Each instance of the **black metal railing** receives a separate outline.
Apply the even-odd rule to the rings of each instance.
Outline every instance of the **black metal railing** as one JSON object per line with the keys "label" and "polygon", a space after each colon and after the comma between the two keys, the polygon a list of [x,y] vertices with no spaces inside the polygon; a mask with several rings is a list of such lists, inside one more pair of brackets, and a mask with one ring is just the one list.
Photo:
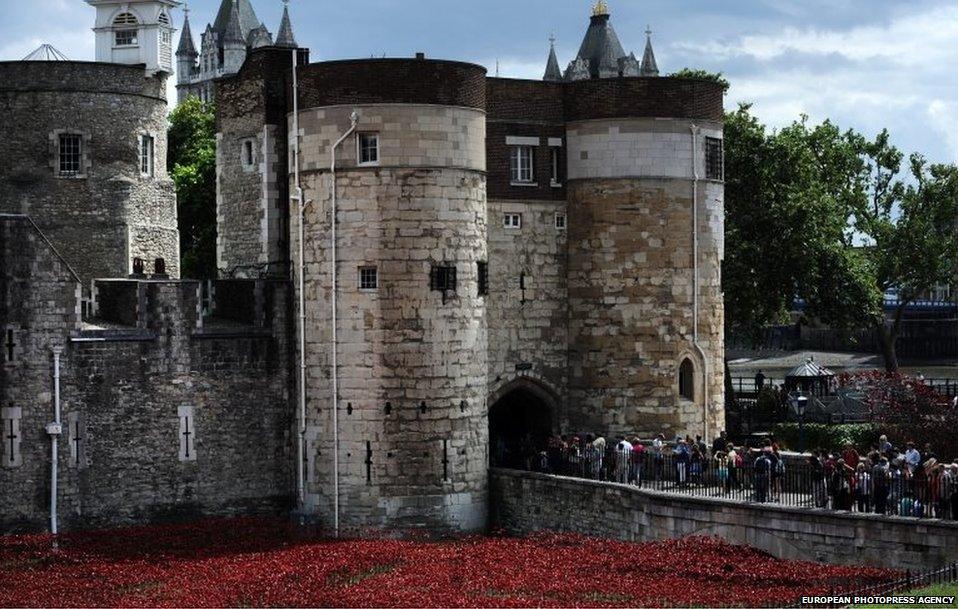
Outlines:
{"label": "black metal railing", "polygon": [[747,451],[734,459],[682,453],[666,447],[660,454],[651,449],[641,451],[618,451],[611,447],[603,451],[587,446],[581,449],[556,447],[524,457],[506,454],[494,460],[494,466],[622,484],[665,493],[846,512],[873,513],[919,519],[958,520],[958,479],[940,469],[925,474],[919,469],[914,475],[906,468],[877,469],[869,465],[862,471],[825,464],[815,464],[809,460],[780,458],[764,459],[759,451]]}

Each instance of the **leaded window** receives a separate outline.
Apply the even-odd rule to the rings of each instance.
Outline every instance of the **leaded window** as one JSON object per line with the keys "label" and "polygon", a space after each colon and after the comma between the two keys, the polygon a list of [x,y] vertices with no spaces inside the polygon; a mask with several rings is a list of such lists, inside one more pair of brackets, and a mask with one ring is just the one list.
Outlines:
{"label": "leaded window", "polygon": [[705,137],[706,151],[706,178],[712,180],[724,180],[724,161],[723,140],[718,138]]}
{"label": "leaded window", "polygon": [[376,133],[360,133],[358,139],[359,152],[358,156],[360,165],[374,165],[379,163],[379,135]]}
{"label": "leaded window", "polygon": [[59,135],[58,148],[58,172],[60,176],[69,177],[77,176],[82,174],[83,164],[83,139],[82,135],[65,133]]}
{"label": "leaded window", "polygon": [[515,146],[511,148],[510,160],[511,172],[511,180],[513,183],[526,184],[530,184],[534,182],[534,148],[530,146]]}
{"label": "leaded window", "polygon": [[376,290],[378,287],[378,271],[377,267],[361,267],[359,270],[359,286],[361,290]]}
{"label": "leaded window", "polygon": [[154,145],[155,147],[154,138],[148,135],[140,135],[140,170],[142,175],[152,177],[154,174],[154,158],[155,154]]}

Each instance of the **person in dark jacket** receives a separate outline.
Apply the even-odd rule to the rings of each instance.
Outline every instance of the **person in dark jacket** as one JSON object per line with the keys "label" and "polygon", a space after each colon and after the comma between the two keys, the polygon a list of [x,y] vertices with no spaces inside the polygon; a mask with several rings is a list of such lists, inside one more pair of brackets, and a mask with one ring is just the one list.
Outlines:
{"label": "person in dark jacket", "polygon": [[760,503],[764,503],[768,501],[768,497],[772,467],[772,463],[770,457],[771,450],[767,448],[758,456],[753,464],[756,501]]}

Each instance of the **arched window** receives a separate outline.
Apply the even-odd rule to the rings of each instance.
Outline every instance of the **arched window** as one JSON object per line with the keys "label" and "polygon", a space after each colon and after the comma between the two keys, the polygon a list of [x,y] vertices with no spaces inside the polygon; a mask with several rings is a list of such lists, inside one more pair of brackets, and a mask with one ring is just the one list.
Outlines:
{"label": "arched window", "polygon": [[168,26],[170,25],[170,20],[166,13],[165,12],[161,12],[159,16],[159,23],[163,25]]}
{"label": "arched window", "polygon": [[686,358],[681,364],[679,372],[679,393],[682,398],[693,402],[695,398],[694,375],[694,367],[690,359]]}
{"label": "arched window", "polygon": [[118,15],[114,20],[113,24],[115,36],[115,46],[136,46],[138,43],[138,31],[137,27],[139,23],[135,15],[131,13],[126,12]]}

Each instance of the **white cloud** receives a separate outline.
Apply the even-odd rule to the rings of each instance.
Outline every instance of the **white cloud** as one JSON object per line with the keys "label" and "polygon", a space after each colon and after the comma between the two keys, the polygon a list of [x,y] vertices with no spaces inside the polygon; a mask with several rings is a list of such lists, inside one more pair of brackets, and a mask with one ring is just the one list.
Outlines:
{"label": "white cloud", "polygon": [[882,61],[902,67],[922,67],[957,58],[955,41],[958,37],[958,6],[943,6],[920,13],[909,13],[891,20],[887,25],[858,27],[846,30],[822,30],[789,28],[770,34],[748,34],[729,41],[709,43],[705,45],[681,44],[676,48],[713,54],[727,59],[745,56],[767,61],[795,52],[821,56],[836,55],[855,61]]}
{"label": "white cloud", "polygon": [[938,99],[934,99],[928,104],[927,113],[934,128],[945,141],[954,160],[958,160],[958,116],[958,102],[948,102]]}

